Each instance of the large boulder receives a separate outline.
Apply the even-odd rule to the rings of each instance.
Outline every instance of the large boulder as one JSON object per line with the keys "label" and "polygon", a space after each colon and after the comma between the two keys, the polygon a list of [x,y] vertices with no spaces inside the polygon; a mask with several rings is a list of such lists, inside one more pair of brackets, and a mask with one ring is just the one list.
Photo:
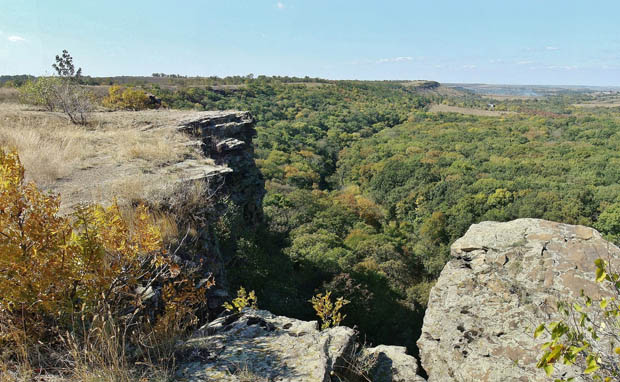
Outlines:
{"label": "large boulder", "polygon": [[360,357],[368,367],[367,376],[373,382],[423,382],[425,381],[421,376],[417,375],[419,371],[417,359],[406,353],[406,348],[401,346],[392,346],[380,345],[375,347],[363,349]]}
{"label": "large boulder", "polygon": [[337,327],[320,331],[316,321],[307,322],[272,314],[266,311],[245,309],[242,313],[220,318],[203,327],[188,341],[181,347],[179,357],[182,363],[177,373],[177,380],[192,382],[233,382],[256,381],[303,382],[330,382],[336,371],[347,366],[345,359],[355,351],[355,334],[352,329],[345,327]]}
{"label": "large boulder", "polygon": [[[452,258],[444,268],[430,295],[421,336],[418,342],[422,365],[429,377],[429,382],[470,381],[506,382],[549,381],[548,376],[535,366],[540,354],[541,339],[533,339],[533,329],[541,323],[560,318],[556,311],[556,301],[579,298],[581,289],[592,297],[605,293],[595,281],[595,259],[603,257],[618,261],[620,249],[604,240],[598,232],[588,227],[562,224],[536,219],[519,219],[508,223],[485,222],[471,226],[465,235],[454,243],[451,249]],[[556,365],[556,375],[572,376],[579,372],[574,366]]]}

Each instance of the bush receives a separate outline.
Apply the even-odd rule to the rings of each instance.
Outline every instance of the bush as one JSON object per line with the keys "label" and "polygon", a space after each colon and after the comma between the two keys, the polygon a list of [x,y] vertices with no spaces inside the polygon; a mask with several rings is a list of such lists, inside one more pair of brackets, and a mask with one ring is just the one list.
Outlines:
{"label": "bush", "polygon": [[88,117],[93,109],[93,95],[80,85],[82,70],[81,68],[75,69],[71,55],[64,49],[62,55],[55,58],[56,63],[52,65],[60,79],[59,85],[55,87],[55,95],[59,107],[70,119],[72,123],[84,125],[88,122]]}
{"label": "bush", "polygon": [[104,106],[112,109],[139,110],[149,109],[153,107],[147,94],[141,90],[133,88],[123,88],[117,85],[114,85],[109,88],[108,92],[109,92],[108,96],[104,98],[103,103]]}
{"label": "bush", "polygon": [[325,294],[319,293],[310,300],[317,315],[321,320],[321,330],[339,326],[346,316],[340,312],[343,306],[350,303],[342,297],[337,298],[335,303],[331,301],[331,291],[327,291]]}
{"label": "bush", "polygon": [[19,89],[21,102],[28,104],[45,107],[49,111],[53,111],[57,106],[57,96],[56,91],[60,84],[60,79],[57,77],[40,77],[35,80],[29,80]]}
{"label": "bush", "polygon": [[251,309],[258,309],[257,302],[257,298],[254,291],[247,293],[244,287],[240,287],[237,293],[237,298],[233,299],[231,303],[226,302],[223,306],[225,309],[231,312],[241,312],[244,308],[248,307]]}
{"label": "bush", "polygon": [[[60,198],[40,192],[34,184],[24,184],[24,170],[15,152],[6,152],[0,149],[0,354],[16,348],[29,348],[57,341],[60,337],[72,355],[72,368],[80,364],[98,362],[94,367],[128,368],[130,358],[143,361],[154,359],[167,361],[171,358],[162,356],[163,348],[170,356],[176,339],[197,321],[196,310],[204,306],[206,289],[213,285],[212,279],[198,287],[196,280],[181,272],[162,248],[162,237],[145,206],[138,206],[133,221],[124,220],[117,204],[106,207],[95,205],[80,206],[69,216],[59,216]],[[21,354],[28,354],[30,350],[22,350]],[[134,348],[131,356],[125,353]]]}
{"label": "bush", "polygon": [[59,107],[69,118],[73,124],[87,125],[90,115],[94,108],[93,94],[87,90],[84,86],[78,84],[70,79],[61,79],[60,83],[55,89],[55,93]]}

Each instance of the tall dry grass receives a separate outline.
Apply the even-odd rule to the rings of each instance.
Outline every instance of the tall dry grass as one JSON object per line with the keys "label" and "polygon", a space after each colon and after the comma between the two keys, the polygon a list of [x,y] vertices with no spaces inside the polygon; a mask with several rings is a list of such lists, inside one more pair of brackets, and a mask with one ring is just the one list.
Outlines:
{"label": "tall dry grass", "polygon": [[26,178],[51,191],[64,193],[64,202],[69,204],[92,200],[101,201],[115,197],[124,200],[144,199],[145,194],[161,193],[170,175],[164,169],[187,158],[200,158],[199,154],[192,147],[187,136],[170,127],[175,114],[167,111],[129,112],[100,112],[94,114],[92,123],[86,127],[73,125],[62,114],[36,110],[22,105],[6,103],[0,105],[0,147],[16,148],[26,170]]}
{"label": "tall dry grass", "polygon": [[19,100],[19,93],[18,89],[14,88],[12,88],[0,87],[0,103],[17,103]]}

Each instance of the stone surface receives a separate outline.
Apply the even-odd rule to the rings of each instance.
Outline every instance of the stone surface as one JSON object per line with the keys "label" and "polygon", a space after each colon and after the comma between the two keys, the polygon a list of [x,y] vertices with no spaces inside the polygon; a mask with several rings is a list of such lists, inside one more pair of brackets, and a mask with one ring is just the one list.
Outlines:
{"label": "stone surface", "polygon": [[418,371],[418,362],[413,356],[406,354],[406,347],[394,346],[379,345],[379,346],[364,349],[362,353],[362,357],[368,360],[370,368],[369,372],[369,376],[373,382],[423,382],[425,381],[421,376],[417,375]]}
{"label": "stone surface", "polygon": [[344,357],[355,349],[355,335],[352,329],[344,327],[337,327],[322,331],[318,330],[317,321],[307,322],[280,316],[276,316],[266,311],[245,309],[243,313],[220,318],[203,327],[181,347],[179,358],[182,363],[177,372],[177,380],[190,382],[235,381],[328,382],[332,380],[333,371],[344,365]]}
{"label": "stone surface", "polygon": [[[418,342],[422,365],[429,376],[429,382],[468,381],[508,382],[549,381],[545,373],[535,367],[543,339],[533,339],[533,329],[541,323],[557,319],[556,303],[559,299],[566,300],[578,298],[582,289],[594,296],[605,293],[594,280],[594,260],[602,257],[617,262],[620,250],[603,239],[595,229],[534,219],[520,219],[506,223],[485,222],[471,226],[465,235],[454,243],[451,249],[452,258],[444,268],[436,284],[431,291],[421,336]],[[556,365],[556,376],[566,372],[569,377],[575,370],[563,365]]]}
{"label": "stone surface", "polygon": [[[204,171],[200,172],[195,169],[189,173],[192,179],[205,178],[217,186],[219,195],[225,193],[242,209],[245,220],[250,225],[255,225],[262,222],[262,200],[265,194],[264,180],[254,161],[254,149],[252,140],[256,133],[254,126],[255,120],[249,112],[230,110],[228,111],[216,111],[194,112],[180,119],[176,125],[177,129],[197,139],[205,157],[213,161],[212,165],[205,165]],[[225,174],[219,183],[214,175]]]}

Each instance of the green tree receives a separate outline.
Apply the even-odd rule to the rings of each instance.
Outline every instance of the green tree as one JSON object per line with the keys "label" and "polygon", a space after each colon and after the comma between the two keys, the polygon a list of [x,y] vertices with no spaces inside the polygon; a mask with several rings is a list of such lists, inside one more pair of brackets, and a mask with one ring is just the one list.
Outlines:
{"label": "green tree", "polygon": [[57,94],[57,90],[62,82],[56,77],[40,77],[35,80],[29,80],[19,89],[21,102],[28,104],[45,107],[49,111],[54,111],[58,104]]}
{"label": "green tree", "polygon": [[599,217],[597,222],[595,223],[595,227],[601,232],[606,235],[606,237],[616,243],[620,243],[620,203],[614,203],[608,207],[603,211]]}

